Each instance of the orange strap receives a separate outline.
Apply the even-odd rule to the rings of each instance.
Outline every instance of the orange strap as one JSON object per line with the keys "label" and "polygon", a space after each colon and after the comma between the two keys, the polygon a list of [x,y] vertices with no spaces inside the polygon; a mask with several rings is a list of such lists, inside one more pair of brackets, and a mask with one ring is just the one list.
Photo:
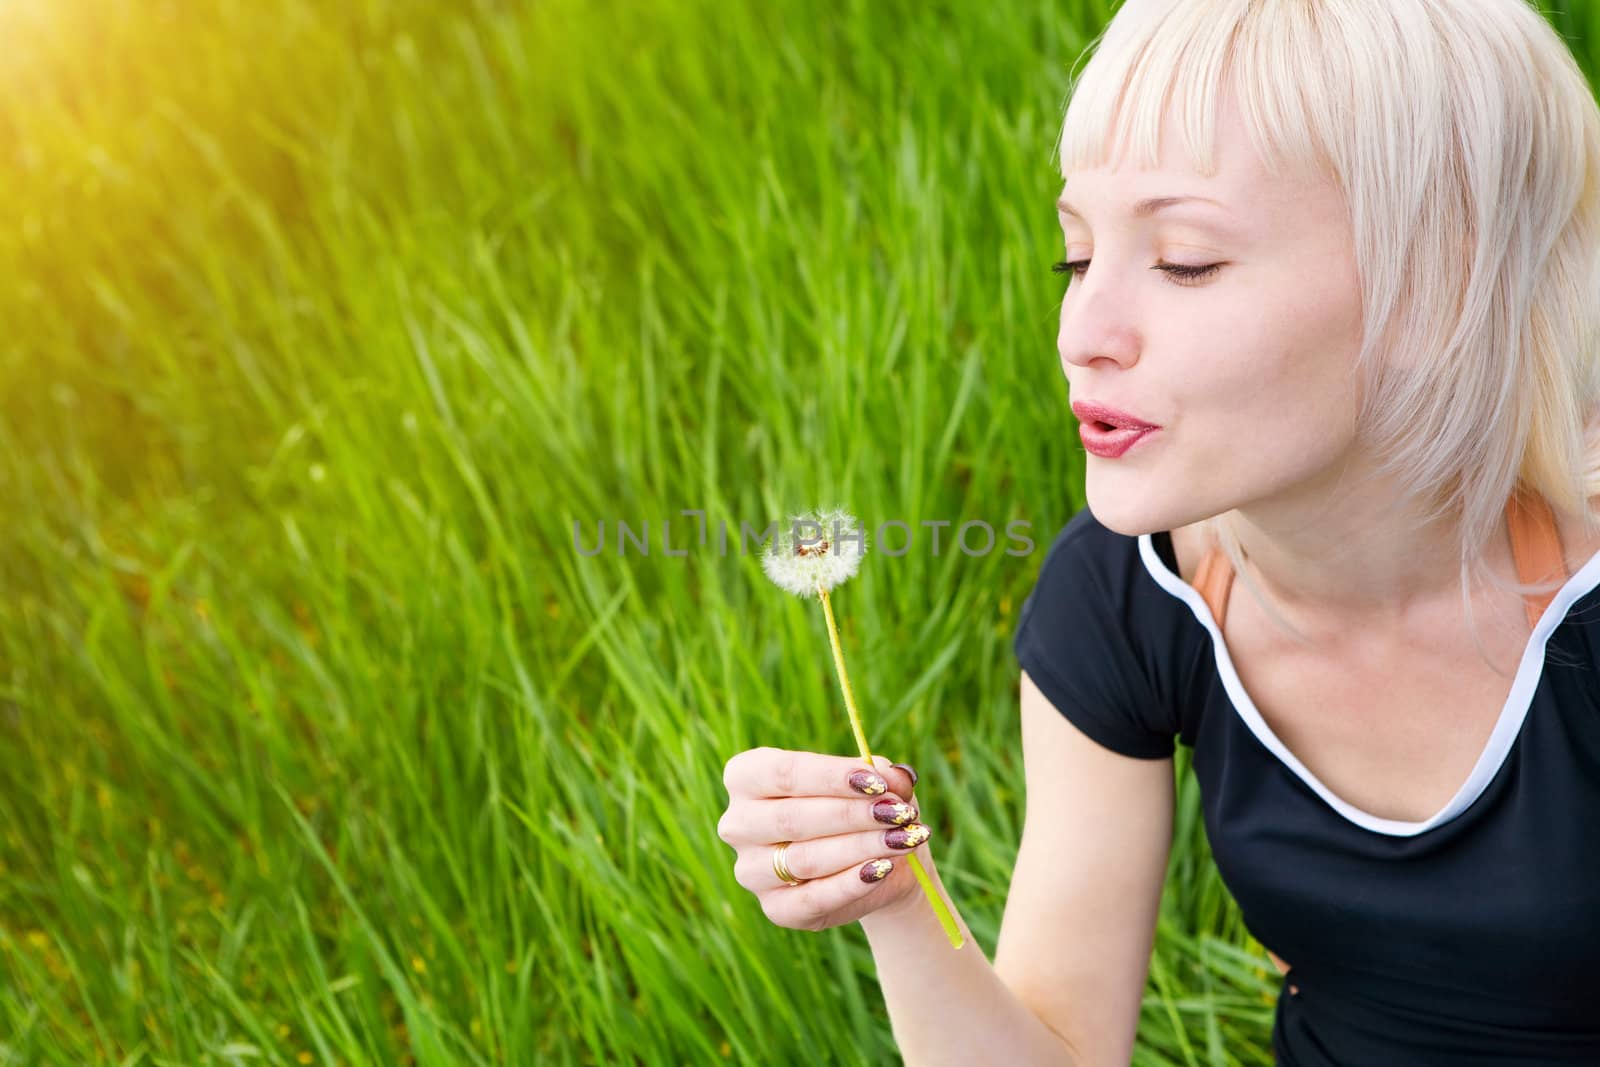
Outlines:
{"label": "orange strap", "polygon": [[[1509,537],[1520,581],[1526,584],[1540,583],[1568,576],[1560,538],[1552,509],[1542,496],[1519,487],[1509,500],[1505,512]],[[1213,545],[1206,553],[1197,571],[1193,585],[1205,601],[1219,627],[1223,624],[1234,574],[1230,561],[1220,547]],[[1525,604],[1530,627],[1536,625],[1557,590],[1541,594],[1527,594]]]}
{"label": "orange strap", "polygon": [[[1549,504],[1542,496],[1519,489],[1507,506],[1508,531],[1520,581],[1529,584],[1567,578],[1568,574],[1558,530]],[[1553,589],[1546,593],[1525,595],[1526,608],[1530,626],[1535,626],[1557,591]]]}
{"label": "orange strap", "polygon": [[1219,628],[1221,627],[1224,619],[1233,577],[1232,563],[1220,546],[1213,545],[1204,556],[1195,576],[1194,586],[1202,596]]}

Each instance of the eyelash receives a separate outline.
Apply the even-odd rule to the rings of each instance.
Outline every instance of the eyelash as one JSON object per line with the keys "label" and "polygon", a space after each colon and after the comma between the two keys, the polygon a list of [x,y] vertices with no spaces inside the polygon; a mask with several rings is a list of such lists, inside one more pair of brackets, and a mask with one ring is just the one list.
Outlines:
{"label": "eyelash", "polygon": [[[1221,264],[1213,264],[1202,267],[1191,267],[1173,264],[1158,263],[1153,269],[1160,270],[1172,276],[1176,284],[1191,285],[1199,280],[1211,275],[1220,269]],[[1059,261],[1052,266],[1051,270],[1056,273],[1070,274],[1074,278],[1081,278],[1083,270],[1087,269],[1090,260],[1078,260],[1076,261]]]}

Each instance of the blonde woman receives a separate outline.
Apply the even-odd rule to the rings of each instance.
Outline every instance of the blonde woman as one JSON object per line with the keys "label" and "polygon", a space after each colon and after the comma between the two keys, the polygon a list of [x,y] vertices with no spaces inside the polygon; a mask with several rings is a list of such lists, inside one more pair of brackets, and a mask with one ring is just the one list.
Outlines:
{"label": "blonde woman", "polygon": [[[1248,926],[1284,972],[1271,1039],[1281,1065],[1600,1064],[1600,447],[1594,417],[1600,398],[1600,109],[1565,44],[1525,0],[1128,0],[1104,32],[1071,95],[1060,142],[1064,291],[1057,344],[1086,455],[1086,507],[1053,540],[1018,626],[1027,817],[994,960],[952,949],[903,863],[878,883],[888,850],[848,758],[759,748],[730,760],[724,837],[740,851],[740,877],[776,923],[816,929],[862,919],[907,1064],[1129,1064],[1172,837],[1175,745],[1190,745],[1212,852]],[[895,818],[918,818],[910,775],[889,766],[868,788]]]}

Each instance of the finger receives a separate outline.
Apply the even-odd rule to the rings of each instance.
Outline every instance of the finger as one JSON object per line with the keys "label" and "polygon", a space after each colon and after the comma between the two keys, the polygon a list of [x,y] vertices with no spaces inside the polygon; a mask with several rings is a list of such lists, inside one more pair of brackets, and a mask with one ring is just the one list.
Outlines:
{"label": "finger", "polygon": [[848,797],[881,796],[893,787],[904,789],[903,797],[910,793],[910,776],[892,767],[892,761],[880,756],[875,757],[871,767],[858,756],[838,756],[811,752],[762,747],[735,754],[725,765],[724,784],[731,796],[767,797],[826,796]]}
{"label": "finger", "polygon": [[[785,887],[760,894],[763,910],[771,921],[778,925],[794,929],[817,930],[826,928],[834,917],[873,892],[888,880],[889,873],[903,861],[883,855],[826,877],[812,880],[798,887]],[[863,866],[875,872],[882,871],[882,876],[873,881],[865,880],[862,875]]]}
{"label": "finger", "polygon": [[784,841],[796,842],[848,833],[907,824],[920,816],[918,807],[890,792],[877,797],[797,797],[744,799],[730,806],[719,829],[723,840],[732,845],[774,844]]}
{"label": "finger", "polygon": [[[901,827],[885,827],[881,829],[792,842],[784,853],[785,864],[792,876],[804,883],[826,878],[843,871],[857,869],[869,859],[899,856],[926,845],[931,836],[930,828],[919,822],[913,822]],[[735,878],[739,884],[759,894],[776,888],[793,888],[779,878],[772,862],[776,846],[755,846],[741,849],[735,864]]]}
{"label": "finger", "polygon": [[890,763],[886,757],[875,757],[873,761],[888,782],[890,791],[906,801],[914,801],[914,790],[918,780],[917,772],[908,764],[904,762]]}

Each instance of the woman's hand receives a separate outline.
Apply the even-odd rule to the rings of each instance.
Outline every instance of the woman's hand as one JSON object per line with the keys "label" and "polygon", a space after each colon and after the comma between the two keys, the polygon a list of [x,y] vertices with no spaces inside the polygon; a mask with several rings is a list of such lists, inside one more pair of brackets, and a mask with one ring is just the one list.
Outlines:
{"label": "woman's hand", "polygon": [[[919,886],[903,855],[923,847],[919,860],[927,867],[928,828],[920,822],[914,795],[914,770],[874,756],[874,771],[860,758],[760,747],[738,753],[726,762],[724,780],[730,801],[718,824],[718,836],[736,851],[735,880],[757,896],[768,919],[780,927],[817,931],[852,922],[919,892]],[[772,861],[776,845],[791,841],[784,856],[789,873],[803,884],[791,886],[780,879]]]}

